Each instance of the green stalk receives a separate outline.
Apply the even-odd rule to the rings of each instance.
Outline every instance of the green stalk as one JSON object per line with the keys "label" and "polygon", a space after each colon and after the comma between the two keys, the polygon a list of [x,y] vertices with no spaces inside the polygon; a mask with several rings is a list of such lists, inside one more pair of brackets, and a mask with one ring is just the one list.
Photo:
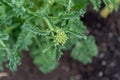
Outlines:
{"label": "green stalk", "polygon": [[1,45],[4,47],[6,47],[6,45],[2,42],[4,41],[0,40]]}
{"label": "green stalk", "polygon": [[15,29],[19,27],[20,26],[16,26],[14,27],[7,27],[5,30],[5,32],[9,33],[10,32]]}
{"label": "green stalk", "polygon": [[55,26],[46,14],[42,14],[43,18],[46,22],[48,26],[51,31],[55,31]]}
{"label": "green stalk", "polygon": [[68,7],[67,6],[67,11],[70,12],[72,2],[73,1],[69,0]]}
{"label": "green stalk", "polygon": [[[35,40],[38,46],[39,50],[42,50],[41,44],[40,44],[38,39],[36,38],[38,37],[34,37]],[[42,52],[43,51],[40,51],[42,55],[44,60],[45,60],[46,63],[48,63],[48,61],[45,56]]]}
{"label": "green stalk", "polygon": [[11,54],[9,50],[6,46],[2,40],[0,40],[1,45],[4,47],[8,54]]}

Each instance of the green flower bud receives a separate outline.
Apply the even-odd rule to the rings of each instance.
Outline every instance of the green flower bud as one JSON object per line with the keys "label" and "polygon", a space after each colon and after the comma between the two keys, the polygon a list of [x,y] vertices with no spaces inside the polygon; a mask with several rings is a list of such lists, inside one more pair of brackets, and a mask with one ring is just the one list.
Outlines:
{"label": "green flower bud", "polygon": [[55,42],[55,46],[58,45],[64,45],[66,42],[68,38],[66,34],[62,29],[58,29],[57,33],[55,37],[55,41],[53,42]]}

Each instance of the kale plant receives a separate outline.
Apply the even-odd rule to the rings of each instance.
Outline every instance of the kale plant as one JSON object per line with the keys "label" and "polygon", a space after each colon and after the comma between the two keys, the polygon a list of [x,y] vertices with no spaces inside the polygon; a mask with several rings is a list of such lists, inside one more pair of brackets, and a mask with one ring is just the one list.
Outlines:
{"label": "kale plant", "polygon": [[[33,59],[33,61],[39,68],[42,72],[47,73],[52,71],[57,66],[62,55],[62,50],[68,50],[72,49],[72,53],[71,56],[75,59],[81,61],[86,64],[91,62],[92,61],[92,57],[97,55],[98,51],[95,42],[94,38],[92,36],[88,36],[85,34],[86,28],[83,23],[80,19],[80,17],[84,16],[85,12],[86,12],[86,8],[88,4],[92,3],[95,10],[98,11],[100,7],[100,5],[102,1],[98,0],[0,0],[0,70],[3,70],[3,66],[2,68],[3,63],[6,63],[6,66],[12,71],[13,71],[17,70],[17,66],[21,64],[20,59],[21,61],[21,54],[23,50],[27,50],[30,51],[30,54]],[[103,0],[103,1],[107,7],[112,2],[116,10],[118,9],[118,5],[116,1],[117,0]]]}

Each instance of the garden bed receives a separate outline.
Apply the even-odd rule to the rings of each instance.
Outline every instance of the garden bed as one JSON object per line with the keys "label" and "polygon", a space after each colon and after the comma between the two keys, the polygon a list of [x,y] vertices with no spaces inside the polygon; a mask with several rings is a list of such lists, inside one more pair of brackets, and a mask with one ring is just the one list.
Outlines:
{"label": "garden bed", "polygon": [[115,13],[115,12],[113,13],[106,19],[101,18],[96,12],[88,10],[88,12],[86,13],[84,18],[82,18],[88,29],[87,33],[94,35],[95,39],[99,49],[99,54],[98,56],[93,58],[93,62],[90,64],[85,65],[80,62],[77,61],[72,59],[70,56],[70,51],[65,51],[63,56],[60,61],[60,65],[52,72],[48,74],[43,74],[38,70],[37,66],[32,63],[31,64],[32,60],[29,54],[31,53],[23,51],[24,56],[22,60],[22,64],[19,66],[17,71],[13,73],[10,72],[12,71],[7,70],[5,71],[9,73],[7,78],[4,79],[7,80],[120,80],[120,9],[119,11]]}

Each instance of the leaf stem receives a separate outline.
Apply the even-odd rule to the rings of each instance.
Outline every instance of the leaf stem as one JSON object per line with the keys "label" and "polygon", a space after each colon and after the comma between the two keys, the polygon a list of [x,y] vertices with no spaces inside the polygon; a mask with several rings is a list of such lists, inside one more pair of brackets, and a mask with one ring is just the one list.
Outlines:
{"label": "leaf stem", "polygon": [[5,32],[9,33],[11,31],[19,27],[20,26],[17,26],[13,27],[7,27],[5,30]]}
{"label": "leaf stem", "polygon": [[56,29],[54,28],[55,26],[52,22],[47,15],[42,13],[43,18],[46,22],[50,30],[53,31]]}
{"label": "leaf stem", "polygon": [[4,41],[0,40],[1,45],[4,47],[6,47],[6,45],[2,42]]}
{"label": "leaf stem", "polygon": [[42,56],[43,56],[43,58],[47,64],[48,61],[45,56],[42,52],[41,50],[42,50],[41,44],[39,42],[37,38],[38,37],[34,37],[35,40],[37,44]]}
{"label": "leaf stem", "polygon": [[71,6],[72,1],[70,0],[69,0],[68,7],[67,6],[67,11],[70,12]]}
{"label": "leaf stem", "polygon": [[9,50],[6,46],[2,40],[0,40],[1,45],[4,47],[8,54],[11,54]]}

